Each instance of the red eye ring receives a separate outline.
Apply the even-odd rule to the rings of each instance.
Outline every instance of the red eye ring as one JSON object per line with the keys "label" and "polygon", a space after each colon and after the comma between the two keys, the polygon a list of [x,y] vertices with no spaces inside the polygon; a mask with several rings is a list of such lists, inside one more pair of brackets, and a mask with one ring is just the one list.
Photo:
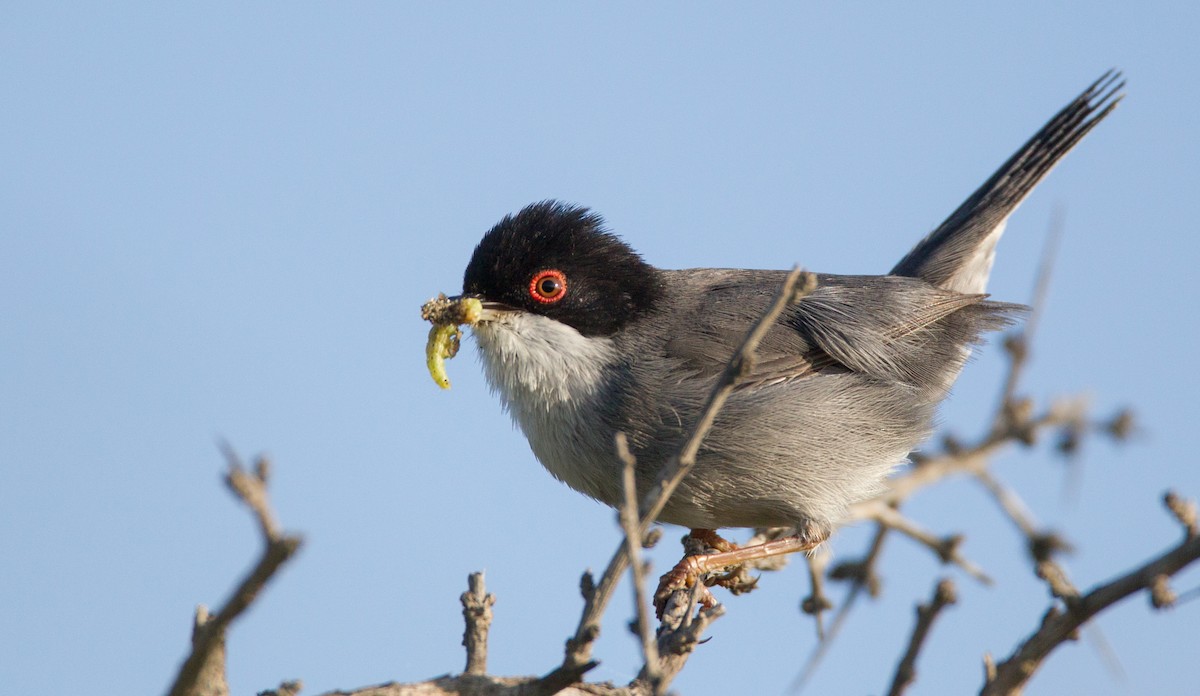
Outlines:
{"label": "red eye ring", "polygon": [[540,271],[533,276],[529,286],[529,294],[535,301],[546,304],[558,303],[565,295],[567,290],[567,284],[565,276],[561,271],[553,269]]}

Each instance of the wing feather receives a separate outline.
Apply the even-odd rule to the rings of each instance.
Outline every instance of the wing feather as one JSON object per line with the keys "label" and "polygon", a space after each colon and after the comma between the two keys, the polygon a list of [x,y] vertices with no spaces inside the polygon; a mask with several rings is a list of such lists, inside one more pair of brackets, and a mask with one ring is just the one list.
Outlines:
{"label": "wing feather", "polygon": [[[817,290],[786,312],[761,342],[753,370],[739,388],[760,388],[831,373],[852,371],[878,378],[926,386],[946,382],[941,373],[957,372],[965,358],[965,347],[978,341],[980,333],[1006,325],[1021,306],[989,302],[983,294],[964,294],[939,288],[918,279],[898,277],[820,275]],[[739,271],[706,271],[718,275],[720,282],[711,282],[694,295],[699,306],[686,314],[697,319],[688,329],[673,332],[666,345],[667,354],[693,373],[714,376],[719,373],[771,298],[775,285],[768,280],[782,281],[783,272]]]}

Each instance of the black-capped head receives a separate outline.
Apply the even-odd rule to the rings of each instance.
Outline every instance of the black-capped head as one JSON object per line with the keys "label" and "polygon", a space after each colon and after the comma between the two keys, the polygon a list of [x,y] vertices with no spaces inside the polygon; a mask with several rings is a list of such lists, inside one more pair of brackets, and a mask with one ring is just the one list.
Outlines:
{"label": "black-capped head", "polygon": [[482,237],[464,274],[463,292],[563,322],[586,336],[610,336],[652,307],[662,294],[659,273],[619,238],[605,230],[602,218],[585,208],[549,201],[529,205],[516,214],[507,216]]}

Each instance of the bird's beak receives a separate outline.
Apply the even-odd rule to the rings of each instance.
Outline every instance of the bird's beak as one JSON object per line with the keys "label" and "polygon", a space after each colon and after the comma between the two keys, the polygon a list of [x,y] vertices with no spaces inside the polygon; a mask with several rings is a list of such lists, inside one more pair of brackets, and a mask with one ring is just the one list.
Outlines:
{"label": "bird's beak", "polygon": [[498,320],[504,316],[520,311],[516,308],[501,302],[486,299],[478,295],[466,294],[448,298],[452,302],[457,302],[469,306],[469,300],[479,301],[479,313],[466,312],[464,318],[475,320],[462,322],[470,326]]}
{"label": "bird's beak", "polygon": [[505,315],[519,310],[503,303],[487,300],[480,296],[471,293],[452,297],[440,295],[426,303],[421,307],[421,317],[436,326],[457,326],[461,325],[474,326],[482,322],[494,321]]}

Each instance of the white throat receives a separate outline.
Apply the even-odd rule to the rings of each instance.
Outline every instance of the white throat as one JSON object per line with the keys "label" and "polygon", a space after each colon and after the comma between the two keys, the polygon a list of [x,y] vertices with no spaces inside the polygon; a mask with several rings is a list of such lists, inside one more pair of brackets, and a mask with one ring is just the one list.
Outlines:
{"label": "white throat", "polygon": [[600,386],[604,368],[615,359],[616,352],[610,339],[585,337],[572,327],[543,316],[521,312],[505,315],[494,321],[482,322],[472,329],[478,343],[486,378],[491,386],[500,396],[505,405],[520,422],[522,411],[548,410],[584,400],[593,395]]}
{"label": "white throat", "polygon": [[601,455],[612,451],[611,435],[597,420],[599,413],[597,397],[603,385],[606,368],[616,360],[617,352],[610,338],[587,338],[573,328],[542,316],[524,313],[513,313],[472,327],[478,343],[486,379],[526,436],[535,455],[553,476],[590,496],[615,505],[617,491],[611,484],[619,479],[605,475],[613,458]]}

